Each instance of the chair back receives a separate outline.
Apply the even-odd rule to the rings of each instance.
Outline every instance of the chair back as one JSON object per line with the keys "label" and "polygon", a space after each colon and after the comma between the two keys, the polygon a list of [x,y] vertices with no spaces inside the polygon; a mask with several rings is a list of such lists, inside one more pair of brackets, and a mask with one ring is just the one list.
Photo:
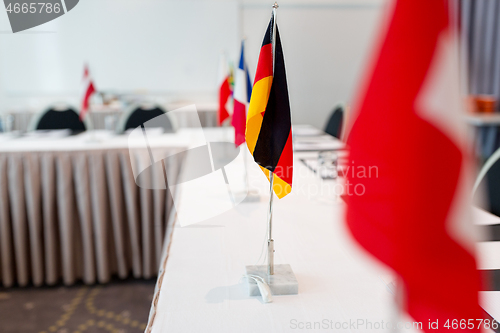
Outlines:
{"label": "chair back", "polygon": [[154,123],[149,126],[159,127],[163,128],[165,133],[170,133],[175,132],[175,128],[173,123],[164,109],[157,105],[151,106],[150,107],[138,106],[137,105],[128,109],[122,116],[119,122],[118,122],[116,131],[119,133],[123,133],[129,129],[134,129],[155,118]]}
{"label": "chair back", "polygon": [[[475,183],[473,191],[473,198],[474,204],[500,217],[500,149],[498,149],[486,162],[480,171]],[[478,188],[484,189],[484,195],[480,196],[478,193]]]}
{"label": "chair back", "polygon": [[328,134],[340,139],[342,134],[343,123],[344,113],[344,109],[343,105],[337,105],[334,109],[328,121],[324,131]]}
{"label": "chair back", "polygon": [[89,123],[80,120],[79,115],[75,109],[71,107],[59,108],[53,106],[47,109],[39,114],[35,116],[29,129],[32,130],[53,130],[68,129],[74,132],[80,132],[85,131],[89,129]]}

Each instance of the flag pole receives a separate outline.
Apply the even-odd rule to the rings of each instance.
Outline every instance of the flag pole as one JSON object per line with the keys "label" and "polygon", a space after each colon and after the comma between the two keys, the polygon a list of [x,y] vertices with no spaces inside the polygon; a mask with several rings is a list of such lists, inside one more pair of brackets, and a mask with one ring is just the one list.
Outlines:
{"label": "flag pole", "polygon": [[273,202],[273,191],[274,177],[274,173],[270,171],[270,199],[269,203],[268,222],[268,275],[274,275],[274,241],[272,238],[272,224]]}
{"label": "flag pole", "polygon": [[[274,178],[274,174],[271,170],[269,179],[270,181],[270,196],[268,218],[268,275],[274,275],[274,241],[272,238],[272,224],[273,202],[273,192]],[[272,45],[273,67],[273,75],[274,77],[275,55],[275,50],[276,28],[276,21],[278,4],[276,1],[273,6],[273,17],[272,40]]]}
{"label": "flag pole", "polygon": [[277,12],[277,8],[279,7],[277,2],[275,2],[273,6],[273,19],[272,38],[272,47],[273,65],[273,75],[274,77],[275,58],[275,48],[276,30],[276,26]]}

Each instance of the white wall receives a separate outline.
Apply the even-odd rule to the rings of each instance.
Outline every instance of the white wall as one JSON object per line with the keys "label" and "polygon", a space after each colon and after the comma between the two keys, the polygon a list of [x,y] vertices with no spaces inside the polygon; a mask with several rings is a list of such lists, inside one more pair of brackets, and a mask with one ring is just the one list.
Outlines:
{"label": "white wall", "polygon": [[[235,64],[238,58],[240,36],[246,36],[248,63],[254,74],[261,43],[271,12],[272,1],[227,1],[205,0],[192,1],[132,0],[82,0],[73,10],[53,21],[23,33],[11,34],[6,11],[0,11],[0,106],[4,110],[37,108],[53,100],[66,99],[78,100],[83,63],[88,61],[98,89],[122,92],[138,92],[163,97],[167,101],[183,100],[198,103],[216,101],[216,81],[219,56],[224,50]],[[281,0],[278,21],[283,42],[294,123],[308,123],[321,126],[336,102],[350,100],[385,0],[333,0],[329,1]]]}
{"label": "white wall", "polygon": [[[283,46],[292,114],[294,123],[309,123],[322,128],[335,104],[341,101],[349,102],[353,94],[375,36],[383,6],[381,1],[326,1],[312,5],[305,1],[288,5],[283,0],[278,10],[278,23]],[[258,53],[270,16],[269,5],[249,4],[243,6],[243,30],[248,39],[249,68],[255,68],[258,57]]]}
{"label": "white wall", "polygon": [[[44,101],[69,97],[78,99],[84,62],[88,62],[98,89],[124,92],[139,92],[147,94],[212,98],[217,80],[217,68],[221,51],[227,51],[232,58],[236,57],[239,38],[238,23],[238,4],[233,1],[171,1],[149,0],[83,0],[74,9],[58,19],[24,33],[12,34],[0,34],[0,51],[2,55],[0,71],[1,85],[10,106],[18,108],[24,104],[37,105],[40,98]],[[10,30],[5,11],[0,11],[0,30]]]}

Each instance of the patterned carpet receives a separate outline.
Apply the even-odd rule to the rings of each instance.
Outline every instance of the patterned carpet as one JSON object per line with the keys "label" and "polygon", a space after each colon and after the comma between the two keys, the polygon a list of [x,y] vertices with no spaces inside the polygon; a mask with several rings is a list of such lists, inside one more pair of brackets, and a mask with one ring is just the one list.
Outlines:
{"label": "patterned carpet", "polygon": [[98,333],[102,332],[121,333],[136,333],[143,332],[145,328],[153,295],[156,280],[129,280],[115,282],[102,286],[45,287],[41,288],[22,288],[0,289],[0,333]]}

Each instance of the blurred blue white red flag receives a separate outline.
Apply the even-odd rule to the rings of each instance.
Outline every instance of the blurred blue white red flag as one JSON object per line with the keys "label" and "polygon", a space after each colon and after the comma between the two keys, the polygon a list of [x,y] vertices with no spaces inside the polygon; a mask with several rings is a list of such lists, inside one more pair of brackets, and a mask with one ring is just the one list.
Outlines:
{"label": "blurred blue white red flag", "polygon": [[234,101],[234,109],[231,123],[235,130],[235,145],[238,146],[245,142],[246,118],[248,106],[250,99],[252,90],[252,86],[250,77],[244,54],[244,41],[242,41],[241,48],[241,53],[238,68],[236,69],[234,91],[233,95]]}

